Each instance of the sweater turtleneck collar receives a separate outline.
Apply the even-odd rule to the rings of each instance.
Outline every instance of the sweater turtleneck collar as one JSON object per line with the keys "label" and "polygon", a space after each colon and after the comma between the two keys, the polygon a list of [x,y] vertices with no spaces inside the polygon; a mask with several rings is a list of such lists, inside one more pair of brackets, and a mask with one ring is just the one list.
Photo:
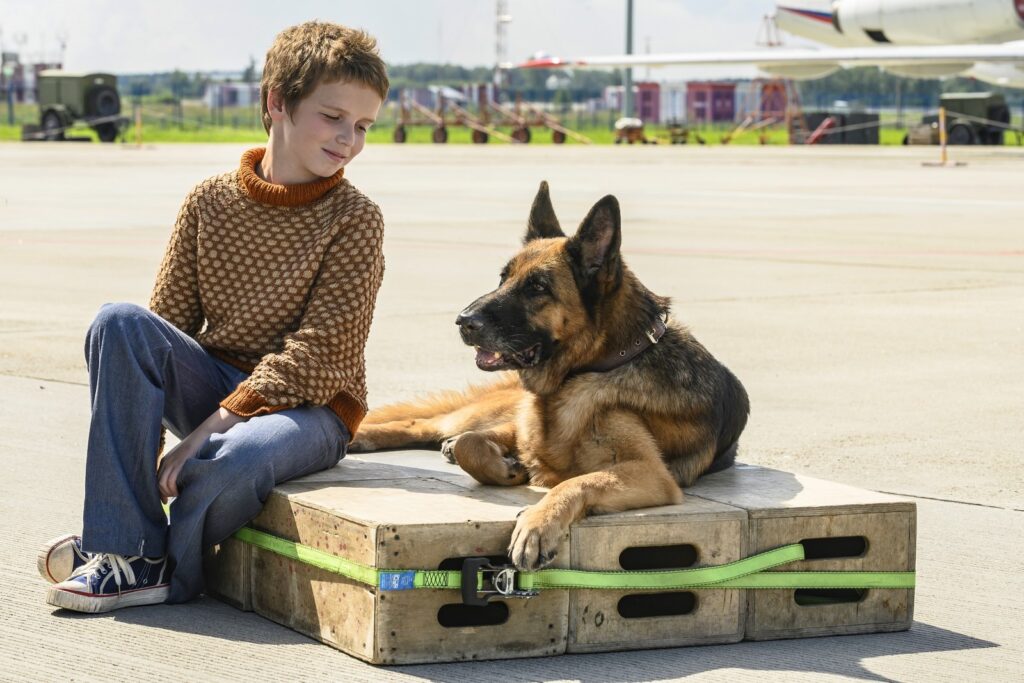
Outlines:
{"label": "sweater turtleneck collar", "polygon": [[264,204],[280,206],[293,207],[313,202],[321,197],[340,183],[343,178],[344,168],[340,169],[332,176],[297,185],[281,185],[268,182],[262,179],[256,171],[256,167],[265,156],[266,148],[261,147],[248,150],[242,155],[239,170],[239,184],[243,192],[254,200]]}

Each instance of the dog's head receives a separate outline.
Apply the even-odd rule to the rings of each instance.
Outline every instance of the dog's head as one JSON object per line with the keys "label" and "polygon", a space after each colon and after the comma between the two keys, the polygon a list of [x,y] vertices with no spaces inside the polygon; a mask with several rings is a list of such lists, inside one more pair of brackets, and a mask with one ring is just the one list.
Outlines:
{"label": "dog's head", "polygon": [[614,196],[608,195],[595,204],[571,238],[562,232],[552,206],[547,183],[542,182],[531,209],[523,248],[505,265],[497,288],[474,301],[459,314],[457,321],[463,341],[477,349],[476,364],[482,370],[530,370],[558,360],[567,370],[578,361],[582,362],[593,345],[604,306],[622,284],[623,268],[619,252],[621,231],[619,205]]}

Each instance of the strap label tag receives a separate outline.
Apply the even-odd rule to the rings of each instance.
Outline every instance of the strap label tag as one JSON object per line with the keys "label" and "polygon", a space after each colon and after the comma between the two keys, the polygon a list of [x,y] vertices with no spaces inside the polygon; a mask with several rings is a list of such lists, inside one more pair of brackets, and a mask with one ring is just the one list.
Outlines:
{"label": "strap label tag", "polygon": [[379,575],[379,588],[382,590],[407,590],[414,589],[414,583],[416,570],[406,571],[382,572]]}

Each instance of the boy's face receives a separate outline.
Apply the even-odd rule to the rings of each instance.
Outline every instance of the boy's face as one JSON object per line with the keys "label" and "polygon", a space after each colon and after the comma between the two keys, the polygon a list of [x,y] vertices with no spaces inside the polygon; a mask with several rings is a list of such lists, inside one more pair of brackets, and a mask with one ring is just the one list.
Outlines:
{"label": "boy's face", "polygon": [[375,91],[358,82],[339,82],[321,84],[307,97],[299,102],[289,116],[274,92],[268,96],[268,109],[273,122],[271,134],[280,136],[283,145],[276,146],[275,164],[283,163],[290,182],[305,182],[331,176],[346,165],[362,151],[368,129],[376,119],[382,101]]}

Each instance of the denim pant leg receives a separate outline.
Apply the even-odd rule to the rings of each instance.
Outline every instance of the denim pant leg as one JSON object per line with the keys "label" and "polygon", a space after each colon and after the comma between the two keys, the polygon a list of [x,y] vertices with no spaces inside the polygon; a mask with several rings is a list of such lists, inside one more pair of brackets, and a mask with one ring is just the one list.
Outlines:
{"label": "denim pant leg", "polygon": [[258,514],[273,487],[290,479],[332,467],[344,456],[349,437],[343,422],[327,407],[299,407],[252,418],[208,439],[195,457],[184,463],[178,481],[179,497],[171,504],[171,521],[167,549],[172,571],[168,602],[182,602],[198,596],[203,591],[202,556],[204,548],[221,542]]}
{"label": "denim pant leg", "polygon": [[85,501],[83,519],[83,548],[87,551],[158,557],[166,553],[167,519],[160,502],[156,473],[156,460],[162,419],[177,425],[176,434],[187,433],[218,408],[219,401],[233,389],[238,377],[231,377],[227,371],[239,372],[213,358],[193,339],[145,308],[124,303],[103,305],[87,334],[85,349],[89,372],[92,413],[87,450]]}

